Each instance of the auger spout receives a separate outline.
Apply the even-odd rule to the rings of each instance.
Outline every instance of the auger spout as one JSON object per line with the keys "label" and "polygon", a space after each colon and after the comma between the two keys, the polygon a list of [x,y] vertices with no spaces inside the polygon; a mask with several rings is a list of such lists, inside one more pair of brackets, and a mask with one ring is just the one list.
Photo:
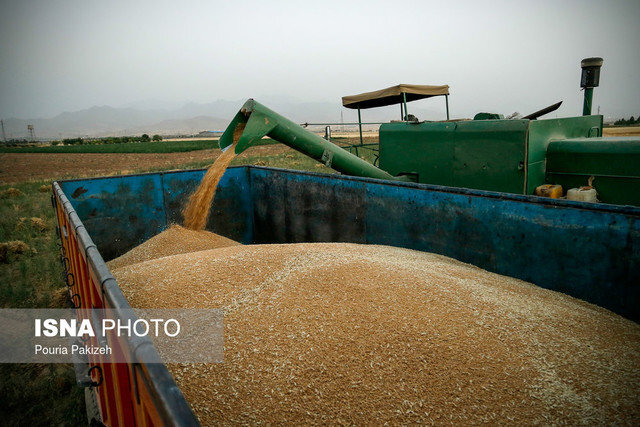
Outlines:
{"label": "auger spout", "polygon": [[235,134],[237,142],[235,148],[237,155],[266,136],[286,145],[318,161],[335,170],[348,175],[374,178],[388,180],[411,181],[408,177],[403,176],[395,177],[336,145],[307,130],[250,98],[236,115],[220,139],[219,144],[221,149],[225,150],[234,143],[234,135],[237,130],[243,132],[239,138]]}

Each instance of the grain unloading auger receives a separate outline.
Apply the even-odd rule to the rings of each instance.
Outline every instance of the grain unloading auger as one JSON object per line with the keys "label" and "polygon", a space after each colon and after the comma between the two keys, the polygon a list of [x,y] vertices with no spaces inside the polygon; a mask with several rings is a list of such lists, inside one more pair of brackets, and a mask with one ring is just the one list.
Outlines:
{"label": "grain unloading auger", "polygon": [[221,137],[219,142],[220,148],[224,151],[236,142],[235,153],[239,154],[266,136],[286,145],[318,161],[335,170],[348,175],[400,181],[412,181],[409,177],[404,175],[394,176],[374,166],[368,162],[350,153],[338,146],[305,129],[250,98],[235,116]]}

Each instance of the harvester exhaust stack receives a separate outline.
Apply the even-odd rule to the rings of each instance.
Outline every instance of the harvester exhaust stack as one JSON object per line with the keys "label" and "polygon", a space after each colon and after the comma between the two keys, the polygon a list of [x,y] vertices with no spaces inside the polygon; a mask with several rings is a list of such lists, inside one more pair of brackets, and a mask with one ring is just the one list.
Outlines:
{"label": "harvester exhaust stack", "polygon": [[[235,153],[239,154],[266,136],[286,145],[318,161],[335,170],[349,175],[389,180],[409,181],[409,177],[403,176],[395,177],[315,134],[304,129],[297,124],[276,113],[253,99],[249,99],[235,116],[219,141],[220,149],[225,150],[232,146],[236,140]],[[241,132],[239,138],[237,132]]]}
{"label": "harvester exhaust stack", "polygon": [[593,90],[594,88],[599,86],[600,70],[603,64],[603,59],[599,57],[584,58],[581,63],[582,74],[581,75],[581,87],[584,91],[583,116],[591,115],[592,106]]}

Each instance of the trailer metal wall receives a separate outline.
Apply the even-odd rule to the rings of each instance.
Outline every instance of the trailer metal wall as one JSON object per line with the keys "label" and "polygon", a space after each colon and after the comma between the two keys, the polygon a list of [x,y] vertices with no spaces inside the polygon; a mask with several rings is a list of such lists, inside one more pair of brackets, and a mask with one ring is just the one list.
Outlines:
{"label": "trailer metal wall", "polygon": [[[347,242],[390,245],[443,254],[494,272],[514,277],[597,304],[631,319],[640,320],[640,208],[583,203],[421,184],[403,183],[257,167],[231,167],[221,180],[208,226],[210,230],[244,243]],[[105,259],[116,257],[173,223],[182,223],[181,211],[188,195],[196,186],[205,171],[197,170],[84,180],[64,181],[61,185]]]}

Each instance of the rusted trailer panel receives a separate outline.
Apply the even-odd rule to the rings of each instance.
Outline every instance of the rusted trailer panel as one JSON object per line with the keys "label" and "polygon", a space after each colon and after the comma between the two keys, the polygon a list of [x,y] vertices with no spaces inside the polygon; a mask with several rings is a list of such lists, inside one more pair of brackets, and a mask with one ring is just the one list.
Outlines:
{"label": "rusted trailer panel", "polygon": [[[129,363],[106,363],[101,355],[89,355],[89,365],[76,367],[81,385],[89,387],[98,403],[100,422],[110,426],[137,425],[199,425],[196,418],[164,364],[152,364],[138,363],[139,359],[154,360],[156,351],[149,342],[137,342],[130,337],[118,336],[112,332],[106,338],[109,346]],[[101,255],[71,203],[62,190],[59,183],[55,182],[53,186],[52,205],[56,212],[58,224],[57,232],[60,239],[61,262],[64,268],[63,272],[74,307],[79,310],[96,309],[112,310],[115,317],[126,319],[131,317],[131,308],[108,269]]]}

